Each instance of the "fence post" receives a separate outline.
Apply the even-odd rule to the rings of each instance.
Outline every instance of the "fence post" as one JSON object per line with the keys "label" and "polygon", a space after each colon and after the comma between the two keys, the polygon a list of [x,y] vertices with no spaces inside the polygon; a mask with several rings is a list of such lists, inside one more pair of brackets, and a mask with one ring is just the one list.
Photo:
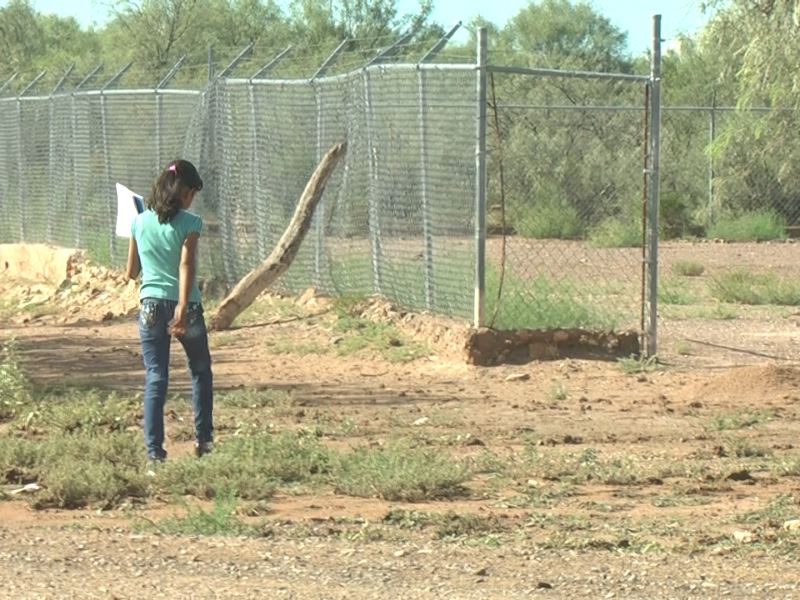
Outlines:
{"label": "fence post", "polygon": [[713,147],[716,137],[716,91],[712,95],[712,104],[710,109],[709,134],[709,142],[710,146],[709,151],[708,174],[708,196],[707,219],[707,224],[711,225],[713,218],[714,177],[714,166]]}
{"label": "fence post", "polygon": [[477,70],[477,119],[476,164],[475,245],[476,255],[474,302],[474,324],[476,328],[483,327],[485,323],[486,301],[485,292],[486,248],[487,167],[487,129],[488,71],[487,67],[488,59],[488,35],[487,28],[481,27],[478,31]]}
{"label": "fence post", "polygon": [[377,294],[383,293],[382,257],[382,246],[380,222],[380,209],[377,191],[377,150],[374,144],[374,109],[372,103],[372,97],[369,66],[364,71],[364,84],[367,131],[367,148],[370,171],[370,177],[368,189],[368,226],[371,243],[371,248],[373,279],[373,291]]}
{"label": "fence post", "polygon": [[[317,289],[322,289],[322,268],[324,248],[324,202],[320,202],[316,209],[314,217],[316,221],[315,257],[314,260],[314,284]],[[324,126],[322,93],[320,89],[320,85],[315,79],[312,83],[314,91],[316,108],[316,152],[315,161],[317,165],[321,162],[323,154]]]}
{"label": "fence post", "polygon": [[24,170],[27,163],[25,159],[24,146],[23,113],[23,98],[42,78],[47,72],[43,71],[20,92],[17,98],[18,136],[18,196],[19,200],[18,213],[20,221],[19,226],[20,242],[24,243],[26,241],[27,201],[26,178]]}
{"label": "fence post", "polygon": [[[72,63],[50,94],[48,102],[48,179],[51,192],[55,197],[56,191],[60,188],[61,181],[55,176],[54,171],[58,153],[56,149],[56,140],[53,132],[56,119],[56,115],[54,101],[54,96],[62,90],[69,76],[74,69],[76,64]],[[49,244],[53,243],[54,228],[58,210],[60,206],[59,202],[60,198],[53,197],[48,205],[45,241]]]}
{"label": "fence post", "polygon": [[258,111],[254,85],[251,80],[248,84],[252,134],[252,164],[256,166],[252,171],[252,195],[255,204],[256,228],[256,243],[259,261],[263,261],[269,256],[269,230],[266,226],[265,207],[266,202],[261,193],[261,178],[262,168],[259,156]]}
{"label": "fence post", "polygon": [[426,73],[424,69],[418,69],[420,134],[421,146],[421,194],[423,225],[423,232],[424,288],[426,309],[430,310],[434,309],[434,274],[433,243],[430,200],[428,196],[428,115],[426,81]]}
{"label": "fence post", "polygon": [[648,260],[649,282],[649,325],[647,339],[647,357],[655,357],[657,353],[657,336],[658,316],[657,312],[658,296],[658,250],[659,246],[658,227],[660,189],[661,101],[661,15],[654,15],[652,23],[653,27],[651,70],[651,149],[649,211],[649,255]]}

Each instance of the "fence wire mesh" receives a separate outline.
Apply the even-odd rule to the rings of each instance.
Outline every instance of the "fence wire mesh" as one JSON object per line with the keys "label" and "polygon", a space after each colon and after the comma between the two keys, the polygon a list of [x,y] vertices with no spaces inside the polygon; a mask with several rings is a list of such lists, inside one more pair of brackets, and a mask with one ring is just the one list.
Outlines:
{"label": "fence wire mesh", "polygon": [[793,139],[758,134],[764,127],[765,120],[779,121],[784,131],[793,131],[798,125],[794,112],[758,108],[741,110],[731,107],[684,107],[664,107],[662,146],[663,158],[661,206],[662,216],[670,225],[670,229],[662,232],[667,236],[694,235],[724,236],[727,232],[720,224],[740,216],[760,212],[770,212],[787,226],[797,227],[800,223],[800,190],[793,160],[788,160],[793,151]]}
{"label": "fence wire mesh", "polygon": [[296,292],[313,285],[322,292],[340,295],[381,293],[402,306],[469,318],[473,312],[475,181],[475,73],[472,67],[426,70],[394,64],[313,80],[216,80],[204,90],[123,90],[64,93],[47,97],[0,98],[0,242],[43,242],[87,249],[95,261],[120,267],[126,258],[126,240],[115,237],[116,201],[114,185],[118,182],[146,195],[153,179],[171,158],[182,156],[197,163],[206,183],[194,208],[204,219],[207,228],[200,246],[202,275],[234,283],[272,252],[289,221],[307,182],[324,153],[340,139],[349,142],[347,155],[327,186],[313,226],[290,271],[277,283],[280,289]]}
{"label": "fence wire mesh", "polygon": [[489,156],[489,228],[497,234],[487,241],[487,314],[491,325],[498,328],[544,328],[637,329],[641,328],[644,209],[646,205],[644,170],[646,147],[646,86],[642,83],[597,81],[516,75],[494,75],[490,80],[491,107],[487,145]]}

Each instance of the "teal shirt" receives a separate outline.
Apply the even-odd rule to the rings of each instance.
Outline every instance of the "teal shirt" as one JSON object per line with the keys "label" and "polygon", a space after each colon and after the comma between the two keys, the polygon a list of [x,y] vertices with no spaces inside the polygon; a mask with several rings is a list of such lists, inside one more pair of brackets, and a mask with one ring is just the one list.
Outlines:
{"label": "teal shirt", "polygon": [[[179,274],[182,246],[187,236],[194,232],[202,233],[203,220],[198,216],[185,210],[180,210],[170,223],[160,224],[157,214],[148,208],[134,219],[131,229],[132,236],[136,243],[141,264],[142,276],[142,284],[140,290],[140,299],[151,298],[179,301]],[[189,302],[200,303],[201,297],[196,278],[192,285]]]}

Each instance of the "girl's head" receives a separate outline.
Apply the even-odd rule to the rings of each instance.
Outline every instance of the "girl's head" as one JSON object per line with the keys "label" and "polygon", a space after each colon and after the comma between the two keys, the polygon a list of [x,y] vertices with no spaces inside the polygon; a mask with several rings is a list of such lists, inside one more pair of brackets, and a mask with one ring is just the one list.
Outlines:
{"label": "girl's head", "polygon": [[179,159],[170,163],[154,182],[150,197],[147,202],[147,207],[151,209],[157,214],[160,224],[169,223],[176,216],[180,209],[188,209],[192,204],[195,194],[203,188],[203,182],[195,166],[189,161]]}

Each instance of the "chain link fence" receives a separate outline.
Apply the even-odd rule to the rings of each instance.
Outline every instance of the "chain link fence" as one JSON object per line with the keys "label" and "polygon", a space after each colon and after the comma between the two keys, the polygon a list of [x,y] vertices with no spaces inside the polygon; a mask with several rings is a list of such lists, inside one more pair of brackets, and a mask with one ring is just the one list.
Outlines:
{"label": "chain link fence", "polygon": [[[40,242],[87,249],[96,262],[120,267],[125,261],[127,241],[114,236],[116,181],[146,195],[153,179],[170,159],[182,155],[198,165],[206,183],[195,207],[207,224],[201,247],[201,275],[234,283],[271,253],[287,225],[306,183],[324,153],[340,139],[349,142],[346,156],[329,183],[308,236],[292,268],[276,285],[293,293],[311,286],[333,295],[380,293],[402,306],[470,319],[476,316],[476,277],[483,241],[480,228],[482,146],[487,150],[485,270],[485,324],[498,328],[555,328],[643,329],[647,275],[649,107],[648,78],[535,70],[525,73],[488,66],[486,135],[476,137],[482,94],[476,65],[387,62],[353,69],[355,55],[341,57],[347,72],[300,78],[215,78],[203,89],[115,89],[62,91],[46,96],[22,95],[0,99],[0,242]],[[720,219],[761,210],[774,211],[792,227],[800,222],[800,201],[777,147],[752,133],[760,112],[698,107],[665,107],[662,114],[660,236],[710,235]],[[710,152],[720,140],[727,142],[725,153]]]}
{"label": "chain link fence", "polygon": [[777,140],[773,135],[759,135],[760,126],[765,118],[781,118],[786,132],[797,127],[794,112],[763,108],[741,109],[729,107],[676,106],[663,108],[662,154],[663,158],[661,206],[663,237],[699,236],[724,237],[723,223],[745,215],[772,213],[781,226],[800,227],[800,187],[797,183],[797,175],[787,158],[792,150],[786,147],[786,139]]}
{"label": "chain link fence", "polygon": [[643,273],[647,195],[643,172],[647,154],[646,85],[639,81],[598,81],[580,77],[508,75],[502,74],[490,78],[489,157],[489,230],[497,233],[487,241],[487,312],[489,323],[498,328],[571,328],[639,330],[642,325]]}
{"label": "chain link fence", "polygon": [[152,180],[172,157],[182,156],[197,163],[206,184],[195,206],[207,226],[201,247],[201,275],[234,283],[269,255],[288,224],[302,192],[323,154],[340,139],[349,142],[346,158],[333,175],[315,215],[315,222],[291,269],[276,285],[292,293],[313,286],[325,293],[340,295],[380,293],[403,306],[467,318],[473,315],[475,180],[475,140],[474,123],[476,99],[475,66],[378,65],[348,73],[315,79],[259,80],[216,79],[204,90],[108,90],[0,99],[0,242],[40,242],[87,249],[95,261],[119,267],[126,258],[127,242],[113,235],[116,212],[115,182],[147,195]]}

